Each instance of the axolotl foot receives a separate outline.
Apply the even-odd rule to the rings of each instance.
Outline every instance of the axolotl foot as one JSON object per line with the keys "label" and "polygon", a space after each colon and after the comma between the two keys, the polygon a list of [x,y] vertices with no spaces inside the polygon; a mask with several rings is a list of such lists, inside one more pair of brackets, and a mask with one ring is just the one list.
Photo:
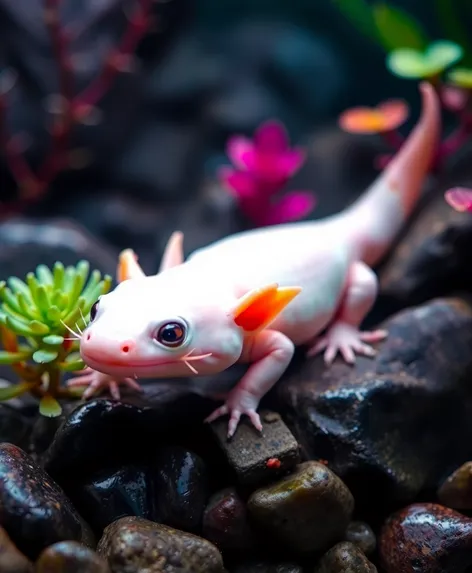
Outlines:
{"label": "axolotl foot", "polygon": [[85,399],[89,398],[94,394],[108,389],[113,399],[119,400],[120,396],[119,385],[121,384],[129,387],[139,392],[142,392],[142,388],[133,378],[126,378],[118,379],[94,370],[90,368],[85,369],[74,373],[78,378],[68,381],[67,386],[72,387],[88,386],[83,395]]}
{"label": "axolotl foot", "polygon": [[253,425],[258,431],[262,431],[262,424],[257,409],[259,401],[256,397],[246,392],[236,388],[236,389],[229,393],[224,404],[217,409],[205,419],[205,422],[210,423],[222,416],[229,414],[230,418],[229,420],[227,437],[230,438],[234,435],[242,415],[248,416]]}
{"label": "axolotl foot", "polygon": [[388,334],[386,330],[366,331],[363,332],[348,323],[341,322],[337,322],[330,327],[326,334],[317,340],[307,351],[307,356],[311,357],[325,350],[324,357],[325,362],[328,366],[333,362],[338,352],[340,352],[346,362],[350,364],[355,363],[355,353],[366,356],[371,357],[376,356],[376,351],[373,347],[365,343],[375,343],[384,340]]}

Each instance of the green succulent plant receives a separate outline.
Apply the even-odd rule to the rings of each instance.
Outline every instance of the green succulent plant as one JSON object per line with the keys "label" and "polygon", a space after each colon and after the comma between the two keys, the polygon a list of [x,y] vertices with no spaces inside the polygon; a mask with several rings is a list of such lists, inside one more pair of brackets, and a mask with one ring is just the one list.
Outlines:
{"label": "green succulent plant", "polygon": [[87,325],[91,307],[98,297],[111,289],[112,279],[96,270],[89,274],[89,262],[82,260],[75,266],[66,267],[60,262],[56,262],[52,270],[44,265],[39,265],[34,273],[29,273],[24,281],[16,277],[0,282],[0,338],[3,349],[0,353],[0,364],[10,365],[19,378],[19,383],[0,389],[0,401],[12,399],[28,392],[39,399],[39,410],[41,414],[52,417],[60,415],[62,410],[58,398],[80,397],[84,390],[68,388],[61,385],[63,373],[82,370],[85,366],[79,355],[79,341],[72,336],[70,329],[77,332]]}

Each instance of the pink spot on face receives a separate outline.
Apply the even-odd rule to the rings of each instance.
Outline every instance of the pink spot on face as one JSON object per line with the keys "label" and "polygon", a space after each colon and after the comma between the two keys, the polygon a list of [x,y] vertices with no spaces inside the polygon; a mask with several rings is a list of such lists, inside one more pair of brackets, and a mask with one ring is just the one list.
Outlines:
{"label": "pink spot on face", "polygon": [[129,353],[134,347],[134,343],[131,341],[126,341],[128,342],[124,342],[121,346],[121,352],[125,354]]}

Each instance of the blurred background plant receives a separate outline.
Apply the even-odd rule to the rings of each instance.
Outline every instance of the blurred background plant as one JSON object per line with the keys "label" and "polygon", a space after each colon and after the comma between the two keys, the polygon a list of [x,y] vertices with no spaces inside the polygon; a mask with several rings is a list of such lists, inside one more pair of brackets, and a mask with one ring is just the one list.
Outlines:
{"label": "blurred background plant", "polygon": [[0,282],[0,297],[2,301],[0,315],[0,337],[3,349],[0,353],[0,363],[11,367],[19,379],[18,383],[0,388],[0,402],[29,393],[39,399],[40,414],[53,417],[61,414],[62,409],[58,399],[79,397],[83,390],[63,387],[62,378],[64,373],[82,370],[85,366],[80,357],[77,337],[71,333],[79,333],[86,327],[90,309],[99,296],[109,291],[112,277],[106,276],[102,279],[101,273],[96,270],[89,275],[89,262],[81,261],[75,266],[66,267],[58,261],[51,271],[46,265],[38,265],[36,273],[30,272],[26,277],[26,282],[16,277]]}
{"label": "blurred background plant", "polygon": [[[390,73],[399,78],[420,81],[427,80],[435,86],[444,110],[455,115],[457,126],[448,136],[444,136],[431,167],[432,172],[441,169],[448,158],[462,148],[472,134],[472,44],[466,16],[471,14],[470,5],[463,1],[439,0],[430,3],[446,39],[433,40],[420,22],[405,10],[392,3],[380,2],[369,3],[365,0],[334,0],[340,10],[365,36],[382,47],[387,53],[386,66]],[[381,133],[396,152],[402,144],[404,138],[397,130],[406,120],[409,106],[403,101],[381,103],[376,109],[358,107],[347,110],[340,115],[339,122],[341,128],[352,133]],[[383,169],[392,155],[383,155],[377,159],[377,165]]]}
{"label": "blurred background plant", "polygon": [[125,30],[118,44],[110,49],[103,61],[101,70],[78,94],[71,46],[77,41],[80,31],[68,28],[61,22],[61,8],[64,3],[60,0],[44,0],[42,11],[43,21],[48,33],[58,79],[58,92],[47,97],[45,101],[47,111],[51,120],[47,128],[51,138],[49,150],[35,171],[31,168],[23,153],[25,142],[25,134],[10,134],[7,125],[7,114],[9,110],[9,103],[17,77],[16,71],[9,69],[3,71],[0,86],[0,139],[8,166],[18,188],[18,196],[16,201],[1,211],[4,216],[11,210],[16,210],[29,201],[36,201],[47,192],[49,187],[55,178],[74,161],[74,151],[70,146],[75,125],[92,125],[100,120],[100,111],[97,107],[110,89],[117,75],[131,71],[133,67],[134,52],[153,22],[150,10],[154,0],[137,0],[127,16]]}
{"label": "blurred background plant", "polygon": [[[402,143],[420,108],[416,83],[426,78],[435,83],[444,106],[445,134],[433,170],[437,172],[466,154],[470,139],[471,50],[467,31],[472,25],[471,5],[463,0],[424,2],[420,0],[332,0],[328,2],[265,0],[99,0],[43,0],[39,2],[0,0],[0,216],[6,223],[20,216],[29,220],[70,219],[115,252],[130,247],[139,252],[144,269],[156,269],[168,236],[178,227],[185,233],[187,252],[241,229],[302,219],[314,219],[338,212],[367,186]],[[21,267],[13,273],[20,277],[32,267]]]}
{"label": "blurred background plant", "polygon": [[280,196],[287,184],[299,170],[305,159],[305,151],[300,148],[291,148],[286,129],[280,122],[268,121],[260,126],[254,135],[253,141],[243,136],[232,136],[227,143],[227,153],[233,164],[233,168],[223,166],[219,172],[220,181],[233,195],[239,208],[254,226],[261,226],[292,222],[309,215],[315,204],[314,194],[306,191],[291,191]]}

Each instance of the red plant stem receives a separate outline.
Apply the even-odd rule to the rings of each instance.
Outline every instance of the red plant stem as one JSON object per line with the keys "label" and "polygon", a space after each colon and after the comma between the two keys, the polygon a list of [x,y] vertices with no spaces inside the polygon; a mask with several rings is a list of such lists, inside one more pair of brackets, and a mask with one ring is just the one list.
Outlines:
{"label": "red plant stem", "polygon": [[88,108],[95,105],[107,92],[116,75],[120,71],[122,63],[133,54],[138,44],[148,29],[153,0],[140,0],[134,12],[129,21],[129,24],[118,47],[110,53],[101,72],[77,98],[75,104],[77,108]]}
{"label": "red plant stem", "polygon": [[442,142],[439,148],[438,154],[441,158],[445,158],[456,152],[472,135],[472,123],[465,123],[460,126],[447,138]]}
{"label": "red plant stem", "polygon": [[7,100],[5,94],[0,94],[0,144],[4,150],[7,164],[20,189],[19,199],[9,205],[8,209],[2,208],[2,216],[20,210],[23,205],[44,195],[52,181],[64,167],[69,137],[75,121],[80,120],[98,103],[109,90],[116,76],[122,69],[123,62],[130,58],[150,26],[151,14],[153,0],[137,0],[137,6],[130,20],[118,47],[113,49],[107,58],[101,72],[79,96],[73,97],[74,90],[72,68],[68,52],[68,42],[60,23],[59,14],[60,0],[45,0],[45,17],[58,67],[61,107],[58,124],[53,125],[51,150],[38,170],[37,175],[33,173],[20,150],[16,148],[14,140],[8,133],[6,123]]}
{"label": "red plant stem", "polygon": [[52,44],[55,58],[57,62],[59,77],[59,99],[60,103],[59,120],[53,127],[52,134],[52,148],[46,160],[39,170],[38,177],[41,187],[46,187],[57,172],[61,170],[65,162],[65,154],[73,125],[72,106],[72,101],[74,93],[74,80],[71,63],[68,53],[67,40],[60,25],[60,10],[61,0],[45,0],[45,18]]}
{"label": "red plant stem", "polygon": [[403,137],[398,131],[394,130],[389,130],[391,131],[382,132],[381,134],[387,143],[397,150],[402,146],[404,142],[404,138]]}

